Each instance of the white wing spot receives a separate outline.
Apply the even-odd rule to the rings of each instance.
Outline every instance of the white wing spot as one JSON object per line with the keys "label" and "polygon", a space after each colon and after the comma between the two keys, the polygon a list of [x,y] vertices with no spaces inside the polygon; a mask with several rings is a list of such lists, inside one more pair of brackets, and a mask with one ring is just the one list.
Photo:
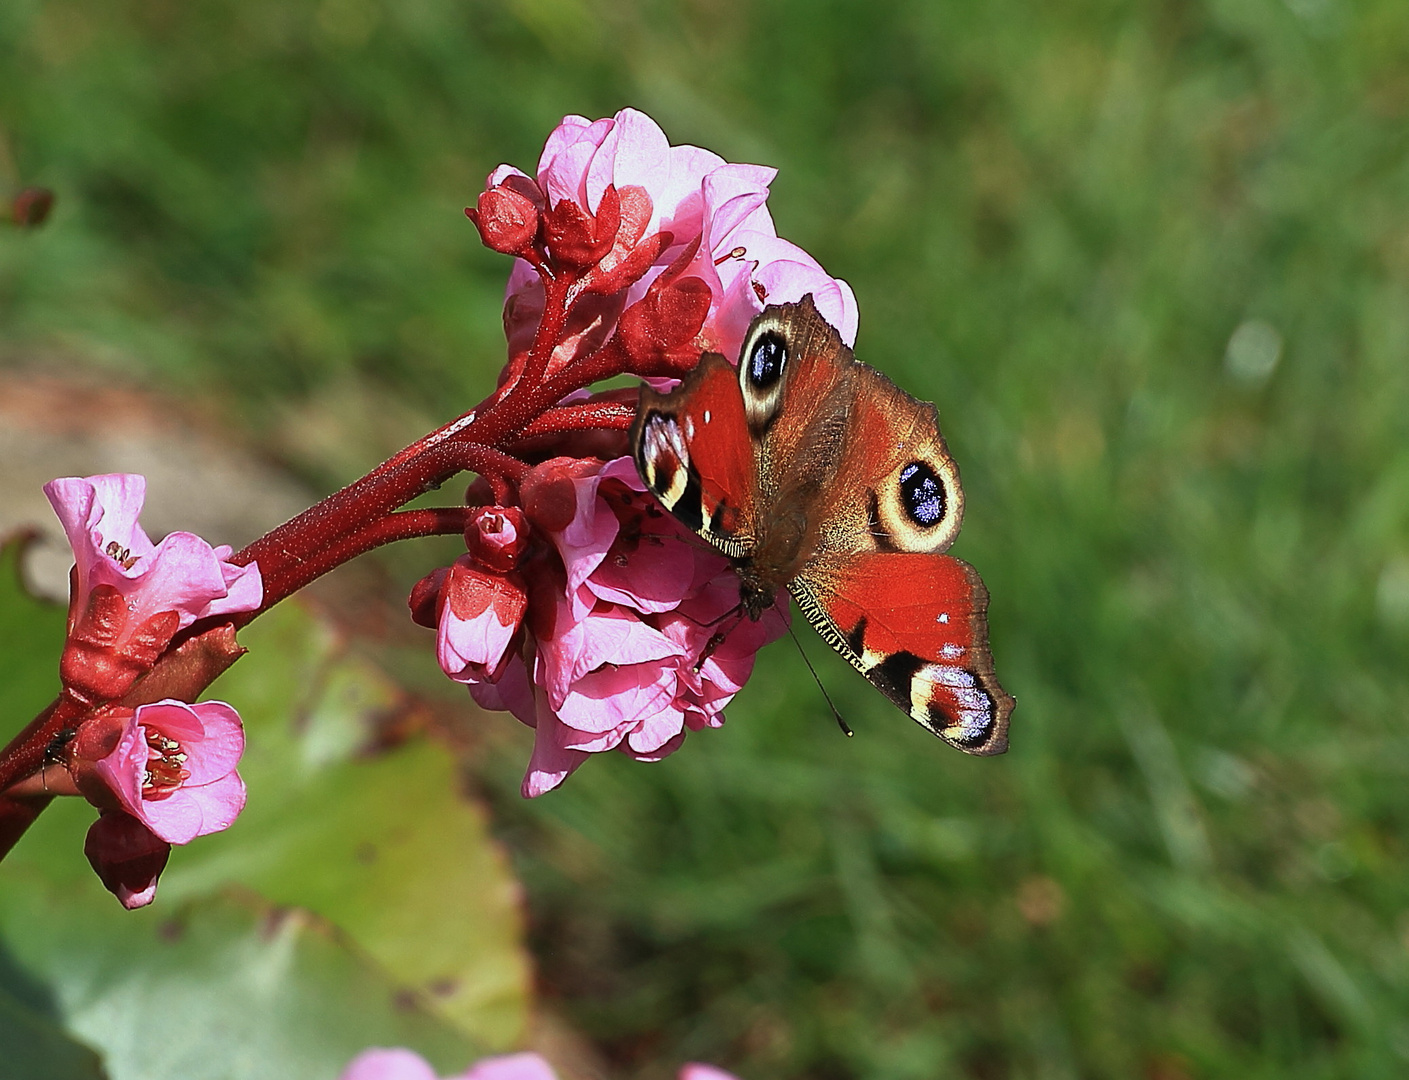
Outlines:
{"label": "white wing spot", "polygon": [[953,643],[947,643],[942,646],[941,653],[942,658],[947,659],[956,660],[962,657],[964,651],[962,647]]}
{"label": "white wing spot", "polygon": [[937,618],[937,622],[943,624],[947,624],[950,618],[948,612],[938,614]]}
{"label": "white wing spot", "polygon": [[[668,508],[673,508],[683,494],[688,483],[689,455],[687,446],[679,427],[673,419],[656,415],[647,427],[643,441],[643,456],[647,469],[647,481],[658,493],[661,500]],[[658,485],[663,469],[669,469],[666,491],[660,492]]]}
{"label": "white wing spot", "polygon": [[977,738],[986,731],[992,720],[989,699],[978,685],[973,674],[965,669],[948,665],[931,663],[923,666],[911,681],[912,716],[928,727],[931,696],[929,687],[936,684],[946,687],[954,696],[958,708],[957,727],[961,738]]}
{"label": "white wing spot", "polygon": [[707,424],[711,422],[712,416],[710,410],[706,409],[703,414],[703,421]]}

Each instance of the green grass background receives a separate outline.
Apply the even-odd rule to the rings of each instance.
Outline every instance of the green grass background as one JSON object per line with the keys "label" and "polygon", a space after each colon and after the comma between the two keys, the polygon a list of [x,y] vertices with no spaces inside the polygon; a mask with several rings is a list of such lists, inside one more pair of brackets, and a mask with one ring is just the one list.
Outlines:
{"label": "green grass background", "polygon": [[[862,309],[858,353],[938,406],[968,491],[969,515],[957,549],[989,582],[994,655],[1018,703],[1009,755],[985,762],[953,754],[896,713],[814,640],[807,643],[858,737],[840,739],[790,645],[775,646],[719,731],[658,766],[594,760],[557,793],[527,805],[513,797],[526,745],[516,733],[472,764],[527,887],[542,998],[591,1037],[618,1076],[662,1077],[691,1056],[764,1078],[1388,1078],[1409,1074],[1409,678],[1409,7],[1400,0],[696,1],[681,3],[207,0],[7,0],[0,8],[0,185],[50,185],[60,201],[43,231],[0,234],[0,351],[6,363],[85,369],[221,403],[227,417],[325,487],[485,394],[502,359],[499,308],[506,262],[482,250],[461,211],[500,160],[528,168],[560,115],[644,108],[678,141],[781,168],[770,205],[780,230],[854,285]],[[311,415],[358,430],[353,450],[310,457],[298,434]]]}

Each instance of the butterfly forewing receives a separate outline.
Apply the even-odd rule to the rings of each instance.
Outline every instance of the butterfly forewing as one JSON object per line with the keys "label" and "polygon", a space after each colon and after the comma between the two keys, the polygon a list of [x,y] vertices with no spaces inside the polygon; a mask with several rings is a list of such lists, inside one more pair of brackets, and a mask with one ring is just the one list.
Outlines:
{"label": "butterfly forewing", "polygon": [[643,387],[631,438],[636,465],[643,481],[672,514],[728,555],[739,557],[747,553],[754,536],[756,470],[753,445],[748,433],[735,370],[719,353],[708,353],[671,394],[660,394]]}

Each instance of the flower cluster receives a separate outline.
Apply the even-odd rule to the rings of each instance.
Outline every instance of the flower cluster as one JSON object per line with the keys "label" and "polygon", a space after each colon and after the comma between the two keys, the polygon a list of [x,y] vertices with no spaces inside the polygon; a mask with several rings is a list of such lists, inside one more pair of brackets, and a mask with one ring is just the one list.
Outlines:
{"label": "flower cluster", "polygon": [[[721,725],[723,709],[750,674],[756,651],[786,628],[786,599],[756,623],[742,617],[737,580],[728,563],[661,510],[638,477],[624,445],[558,440],[498,503],[475,510],[466,531],[468,555],[420,582],[410,600],[414,618],[436,627],[440,665],[485,708],[506,709],[535,729],[535,744],[522,792],[533,797],[556,786],[593,753],[616,749],[640,760],[656,761],[680,747],[687,732]],[[488,247],[516,256],[503,311],[510,355],[500,385],[510,389],[526,378],[552,379],[607,354],[639,376],[682,375],[707,349],[735,355],[750,321],[768,303],[797,301],[807,294],[850,343],[858,322],[852,291],[802,250],[778,237],[765,204],[774,169],[726,162],[697,146],[670,146],[657,124],[639,112],[627,109],[611,119],[566,118],[548,139],[534,178],[506,165],[494,170],[471,216]]]}
{"label": "flower cluster", "polygon": [[723,708],[749,677],[757,649],[783,632],[785,618],[775,610],[755,624],[738,613],[738,583],[726,560],[689,535],[645,491],[631,461],[555,458],[534,467],[520,488],[525,510],[482,510],[474,522],[526,515],[539,542],[520,547],[521,528],[513,544],[497,551],[518,550],[521,559],[495,574],[472,554],[417,588],[422,592],[439,578],[439,632],[441,665],[451,677],[466,683],[481,707],[508,710],[535,730],[535,744],[522,791],[531,798],[556,786],[593,753],[616,748],[639,760],[657,761],[680,746],[687,731],[720,726]]}
{"label": "flower cluster", "polygon": [[[617,287],[599,286],[600,302],[584,307],[556,349],[550,371],[604,344],[620,326],[628,352],[669,351],[682,357],[688,368],[708,349],[735,356],[748,325],[766,304],[792,302],[812,293],[819,312],[853,345],[858,311],[850,286],[832,277],[805,251],[778,236],[765,204],[775,168],[731,163],[699,146],[671,146],[661,129],[646,115],[629,108],[606,120],[567,116],[546,142],[534,179],[506,164],[493,171],[472,217],[489,247],[518,257],[507,284],[504,314],[512,371],[518,368],[541,323],[545,305],[544,264],[598,259],[599,276]],[[604,226],[619,221],[615,237],[608,238]]]}

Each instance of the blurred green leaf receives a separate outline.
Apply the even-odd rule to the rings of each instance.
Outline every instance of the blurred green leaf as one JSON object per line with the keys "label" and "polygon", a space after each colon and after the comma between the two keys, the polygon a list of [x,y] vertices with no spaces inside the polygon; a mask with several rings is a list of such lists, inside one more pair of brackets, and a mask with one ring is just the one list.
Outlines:
{"label": "blurred green leaf", "polygon": [[[101,889],[82,856],[83,836],[94,812],[79,800],[59,800],[39,820],[0,869],[0,905],[6,913],[0,943],[57,1000],[65,1027],[103,1050],[117,1077],[149,1075],[130,1071],[142,1036],[141,1010],[74,1006],[67,995],[85,982],[70,953],[37,953],[31,922],[45,918],[52,947],[92,949],[91,965],[121,966],[162,925],[176,926],[188,916],[206,929],[197,938],[226,957],[251,951],[257,908],[285,912],[291,928],[285,952],[320,926],[308,973],[271,969],[267,978],[289,995],[287,1016],[271,1005],[239,1028],[271,1053],[257,1069],[249,1054],[235,1055],[229,1072],[182,1072],[193,1060],[226,1061],[224,1028],[212,1046],[188,1033],[209,1027],[192,1019],[184,1042],[193,1057],[162,1076],[255,1075],[283,1053],[308,1056],[324,1074],[335,1057],[386,1040],[459,1048],[441,1059],[462,1068],[471,1051],[508,1047],[521,1039],[527,1018],[529,968],[523,946],[518,886],[487,830],[483,808],[465,794],[447,752],[423,739],[380,751],[372,745],[384,720],[405,702],[371,664],[348,653],[344,641],[294,603],[286,603],[241,633],[251,651],[211,691],[237,705],[246,723],[247,752],[240,769],[250,791],[247,809],[230,830],[175,850],[152,909],[128,915]],[[189,1017],[218,1012],[222,995],[234,992],[210,974],[219,966],[192,944],[133,974],[134,985],[148,985],[153,1007],[193,986]],[[354,988],[357,981],[381,987],[370,1000],[427,1018],[403,1032],[371,1005],[340,1022],[328,1018],[341,996],[320,985],[325,977]],[[111,947],[90,924],[95,906],[117,937]],[[252,898],[240,919],[228,913],[232,887]],[[299,999],[313,992],[329,997],[328,1008],[314,1016]],[[363,974],[332,974],[355,955]],[[109,1002],[133,991],[124,981],[110,988]],[[124,938],[118,928],[142,926],[147,937]],[[251,965],[274,963],[275,950]],[[306,1021],[308,1046],[297,1044]]]}
{"label": "blurred green leaf", "polygon": [[[312,1079],[336,1077],[354,1055],[371,1045],[410,1045],[444,1068],[460,1068],[475,1055],[475,1044],[407,999],[398,986],[360,956],[338,932],[302,910],[276,908],[242,893],[130,912],[121,909],[93,877],[58,885],[31,863],[7,867],[0,888],[0,957],[43,986],[54,1020],[102,1052],[106,1074],[76,1046],[59,1043],[48,1033],[56,1055],[48,1065],[56,1077],[108,1076],[116,1080],[258,1080],[275,1075]],[[0,1077],[44,1077],[43,1071],[26,1071],[7,1038]],[[73,1064],[68,1072],[57,1071],[65,1058]]]}
{"label": "blurred green leaf", "polygon": [[6,740],[27,723],[52,700],[59,690],[58,662],[65,636],[66,612],[61,606],[31,596],[23,585],[20,572],[21,559],[28,539],[24,533],[8,538],[0,537],[0,732]]}
{"label": "blurred green leaf", "polygon": [[[65,1033],[59,1021],[48,1012],[22,1001],[11,992],[12,971],[0,971],[0,1046],[4,1046],[4,1056],[0,1060],[0,1080],[107,1080],[109,1074],[104,1070],[97,1054]],[[0,963],[6,958],[0,953]]]}

